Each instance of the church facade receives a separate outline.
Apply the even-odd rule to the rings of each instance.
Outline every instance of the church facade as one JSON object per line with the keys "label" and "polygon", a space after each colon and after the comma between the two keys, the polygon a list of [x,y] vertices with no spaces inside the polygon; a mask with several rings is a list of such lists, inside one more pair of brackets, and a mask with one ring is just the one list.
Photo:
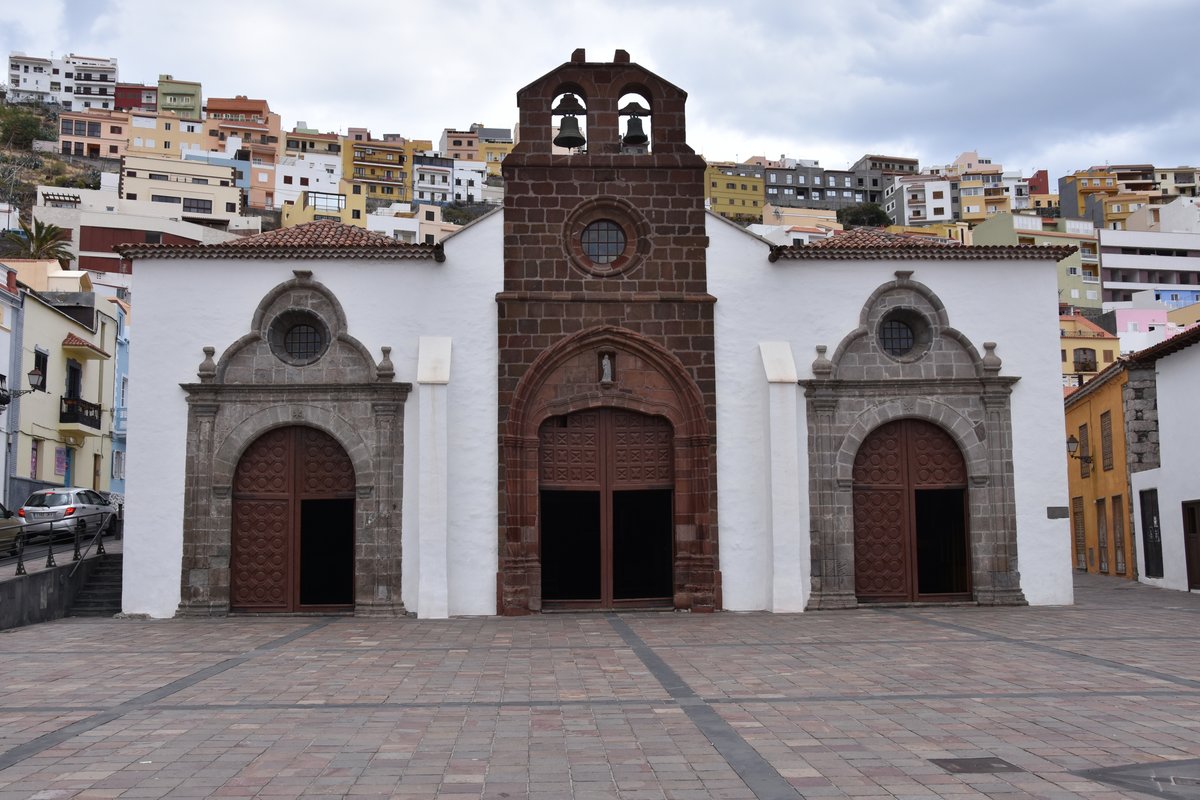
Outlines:
{"label": "church facade", "polygon": [[504,162],[505,205],[436,246],[407,245],[326,220],[218,245],[139,245],[122,251],[136,265],[138,321],[128,463],[124,611],[150,616],[322,612],[439,617],[580,608],[803,611],[878,602],[1070,603],[1069,533],[1059,507],[1065,494],[1055,307],[1058,248],[951,246],[860,230],[816,246],[777,248],[704,210],[704,161],[686,145],[685,92],[618,53],[612,62],[591,62],[580,52],[518,92],[521,140]]}

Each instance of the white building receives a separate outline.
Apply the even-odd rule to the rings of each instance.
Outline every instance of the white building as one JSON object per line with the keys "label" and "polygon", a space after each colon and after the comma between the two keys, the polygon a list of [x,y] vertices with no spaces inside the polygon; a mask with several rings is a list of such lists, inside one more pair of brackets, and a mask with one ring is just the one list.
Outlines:
{"label": "white building", "polygon": [[487,175],[487,164],[483,161],[470,161],[456,160],[453,165],[452,181],[453,185],[453,200],[468,203],[485,202],[484,186]]}
{"label": "white building", "polygon": [[442,206],[429,204],[421,205],[414,209],[411,204],[396,202],[387,206],[378,208],[367,216],[367,229],[401,243],[437,244],[461,228],[461,226],[443,221]]}
{"label": "white building", "polygon": [[48,58],[32,57],[18,51],[9,55],[9,102],[35,102],[61,105],[65,110],[79,110],[87,108],[111,109],[115,107],[115,90],[118,79],[118,67],[116,58],[98,58],[71,54],[62,58]]}
{"label": "white building", "polygon": [[1177,233],[1156,231],[1114,230],[1101,228],[1098,232],[1101,275],[1105,308],[1112,302],[1132,300],[1133,293],[1144,290],[1175,290],[1180,304],[1189,302],[1186,297],[1200,292],[1200,232]]}
{"label": "white building", "polygon": [[1176,590],[1200,590],[1200,490],[1196,478],[1196,455],[1200,450],[1200,428],[1196,424],[1196,397],[1200,395],[1200,328],[1195,328],[1130,357],[1129,378],[1125,388],[1126,423],[1131,437],[1141,434],[1135,445],[1131,440],[1131,489],[1134,500],[1133,519],[1141,582]]}
{"label": "white building", "polygon": [[[435,245],[409,244],[324,220],[220,245],[122,247],[138,272],[139,346],[133,356],[125,552],[124,611],[155,616],[344,610],[363,615],[445,616],[534,613],[551,608],[803,611],[879,602],[973,601],[983,605],[1064,604],[1072,600],[1062,425],[1055,266],[1065,247],[965,247],[859,230],[814,245],[778,247],[704,210],[704,161],[683,142],[684,92],[617,53],[621,67],[574,58],[518,92],[522,141],[505,160],[506,205]],[[657,114],[647,153],[611,157],[622,131],[592,120],[587,151],[555,157],[549,110],[559,86],[588,86],[588,108],[603,121],[634,79]],[[200,274],[223,290],[220,303],[183,302]]]}
{"label": "white building", "polygon": [[884,209],[898,225],[919,225],[938,222],[948,222],[955,219],[955,209],[952,203],[953,196],[950,179],[925,175],[897,176],[884,191]]}
{"label": "white building", "polygon": [[315,153],[311,152],[295,156],[286,156],[280,159],[275,168],[275,195],[276,203],[281,206],[289,202],[296,203],[304,191],[334,194],[339,193],[342,170],[342,161],[340,156]]}

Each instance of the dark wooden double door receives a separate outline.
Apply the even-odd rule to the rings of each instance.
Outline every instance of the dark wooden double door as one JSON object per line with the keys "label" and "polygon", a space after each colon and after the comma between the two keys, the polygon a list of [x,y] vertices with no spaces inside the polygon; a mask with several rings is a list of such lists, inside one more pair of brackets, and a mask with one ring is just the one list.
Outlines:
{"label": "dark wooden double door", "polygon": [[673,432],[668,420],[630,411],[602,408],[549,418],[539,430],[539,540],[543,608],[600,608],[671,607],[673,595]]}
{"label": "dark wooden double door", "polygon": [[238,612],[287,612],[346,609],[353,606],[354,574],[354,470],[345,450],[328,434],[310,427],[295,426],[272,430],[254,441],[240,459],[234,479],[231,562],[231,608]]}
{"label": "dark wooden double door", "polygon": [[971,598],[966,466],[959,447],[943,428],[923,420],[903,419],[880,426],[866,438],[855,457],[853,476],[855,594],[860,602],[950,601]]}

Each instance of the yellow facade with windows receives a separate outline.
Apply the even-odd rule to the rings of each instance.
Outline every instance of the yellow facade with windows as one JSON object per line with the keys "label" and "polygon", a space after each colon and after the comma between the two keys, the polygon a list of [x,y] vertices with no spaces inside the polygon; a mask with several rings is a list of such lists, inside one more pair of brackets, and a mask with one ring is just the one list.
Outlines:
{"label": "yellow facade with windows", "polygon": [[[111,453],[117,322],[106,310],[108,303],[97,303],[87,271],[64,271],[57,262],[11,259],[4,262],[16,270],[19,282],[28,288],[23,305],[22,348],[15,360],[17,376],[10,388],[28,389],[26,375],[36,367],[45,377],[43,389],[15,398],[7,413],[16,409],[20,427],[14,432],[11,485],[17,495],[52,486],[79,486],[105,491],[109,488]],[[25,497],[13,497],[14,505]]]}
{"label": "yellow facade with windows", "polygon": [[296,203],[287,203],[282,208],[281,227],[286,228],[317,220],[332,220],[365,229],[367,225],[366,216],[366,196],[361,185],[341,180],[338,193],[302,191]]}
{"label": "yellow facade with windows", "polygon": [[1117,337],[1078,314],[1060,315],[1060,350],[1062,365],[1063,383],[1065,387],[1078,387],[1093,379],[1103,370],[1115,363],[1120,354],[1120,343]]}
{"label": "yellow facade with windows", "polygon": [[513,142],[507,142],[480,140],[478,147],[479,160],[485,162],[488,176],[499,176],[501,172],[501,164],[503,160],[514,147]]}
{"label": "yellow facade with windows", "polygon": [[729,219],[748,218],[755,222],[763,222],[764,190],[764,180],[760,177],[729,174],[736,165],[710,163],[705,173],[706,195],[711,210]]}
{"label": "yellow facade with windows", "polygon": [[1128,377],[1123,362],[1116,362],[1085,386],[1069,395],[1065,400],[1066,436],[1078,443],[1075,453],[1067,456],[1073,567],[1077,570],[1135,579],[1137,575],[1136,554],[1132,533],[1130,482],[1126,454],[1123,394]]}
{"label": "yellow facade with windows", "polygon": [[210,147],[205,125],[202,121],[186,119],[173,112],[167,111],[150,112],[132,111],[130,115],[126,153],[132,155],[180,159],[185,152],[203,153]]}

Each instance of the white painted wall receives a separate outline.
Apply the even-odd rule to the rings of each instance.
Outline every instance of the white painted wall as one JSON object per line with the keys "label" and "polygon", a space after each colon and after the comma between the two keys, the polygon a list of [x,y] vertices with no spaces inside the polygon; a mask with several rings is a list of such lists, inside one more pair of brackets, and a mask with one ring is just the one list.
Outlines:
{"label": "white painted wall", "polygon": [[[249,329],[255,308],[266,291],[292,278],[292,269],[307,269],[339,298],[346,312],[350,334],[360,339],[376,359],[382,346],[391,346],[397,381],[416,383],[419,336],[449,336],[455,353],[447,393],[449,428],[448,484],[454,493],[448,508],[449,613],[460,615],[495,614],[495,578],[497,566],[497,440],[496,293],[501,287],[502,218],[497,214],[464,230],[445,242],[446,261],[367,260],[138,260],[139,343],[132,353],[123,610],[158,617],[171,617],[179,604],[187,414],[185,396],[178,384],[194,382],[204,345],[214,346],[218,354]],[[405,557],[403,598],[410,611],[419,612],[412,573],[416,560]],[[402,517],[404,553],[416,552],[416,522],[406,502]],[[405,440],[417,441],[416,391],[406,403]],[[416,467],[405,448],[405,498],[416,497]],[[217,300],[198,298],[195,291],[202,273],[204,285],[229,287]]]}
{"label": "white painted wall", "polygon": [[[1030,604],[1068,604],[1073,600],[1068,520],[1047,520],[1047,507],[1063,505],[1068,494],[1062,448],[1061,374],[1058,349],[1056,264],[1049,261],[913,261],[909,260],[767,261],[768,246],[714,215],[708,215],[708,290],[718,298],[715,311],[720,538],[720,553],[725,605],[729,610],[766,609],[772,597],[770,552],[769,461],[762,417],[770,402],[759,351],[759,342],[787,342],[792,347],[799,379],[810,378],[816,344],[828,345],[830,353],[858,323],[860,310],[875,287],[894,279],[896,270],[909,270],[945,302],[951,324],[967,336],[982,353],[982,342],[995,340],[1004,375],[1021,376],[1012,393],[1013,447],[1021,585]],[[798,459],[803,528],[792,534],[801,537],[800,553],[809,551],[807,479],[809,466],[807,446],[801,446]],[[798,385],[796,432],[800,442],[807,442],[805,401]],[[1008,298],[1001,314],[994,303],[996,296]]]}
{"label": "white painted wall", "polygon": [[1140,576],[1141,583],[1187,591],[1187,578],[1183,533],[1182,502],[1200,501],[1200,479],[1197,475],[1196,455],[1200,450],[1200,428],[1196,424],[1196,399],[1200,394],[1200,346],[1193,345],[1162,358],[1156,362],[1157,399],[1159,420],[1160,468],[1131,474],[1131,482],[1134,506],[1133,515],[1139,565],[1145,565],[1143,530],[1141,519],[1140,491],[1157,488],[1163,553],[1163,578]]}

